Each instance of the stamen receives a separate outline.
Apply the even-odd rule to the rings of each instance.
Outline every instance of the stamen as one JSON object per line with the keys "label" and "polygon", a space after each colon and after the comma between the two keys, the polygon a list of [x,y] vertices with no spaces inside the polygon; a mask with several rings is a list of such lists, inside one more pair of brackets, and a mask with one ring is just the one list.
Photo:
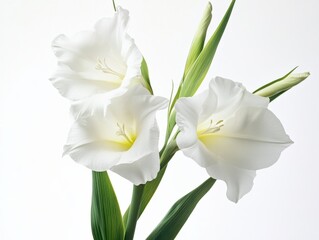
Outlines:
{"label": "stamen", "polygon": [[117,76],[121,78],[124,78],[124,75],[120,73],[115,71],[108,66],[106,62],[106,60],[104,57],[102,61],[102,59],[98,57],[97,60],[96,69],[99,70],[103,71],[105,73],[109,73]]}
{"label": "stamen", "polygon": [[134,140],[133,142],[133,138],[132,140],[126,133],[124,124],[121,126],[118,122],[117,125],[119,129],[116,133],[118,136],[121,136],[125,138],[129,143],[133,144]]}
{"label": "stamen", "polygon": [[215,125],[213,125],[213,120],[210,120],[210,121],[209,125],[207,129],[199,133],[202,135],[208,134],[212,134],[217,132],[221,130],[220,129],[224,126],[223,121],[224,120],[221,120],[217,121]]}
{"label": "stamen", "polygon": [[[220,120],[215,124],[218,125],[224,121],[222,120]],[[211,121],[212,121],[212,120],[211,119]]]}

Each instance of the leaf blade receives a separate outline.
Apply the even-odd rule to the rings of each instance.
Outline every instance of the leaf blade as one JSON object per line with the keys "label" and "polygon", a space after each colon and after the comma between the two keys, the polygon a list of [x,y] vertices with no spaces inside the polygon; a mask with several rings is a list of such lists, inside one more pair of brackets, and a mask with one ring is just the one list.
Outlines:
{"label": "leaf blade", "polygon": [[164,218],[147,238],[147,240],[173,240],[177,235],[187,220],[198,203],[202,198],[210,189],[214,184],[217,180],[210,178],[203,183],[192,191],[181,198],[174,204]]}
{"label": "leaf blade", "polygon": [[117,198],[110,180],[108,176],[107,172],[96,172],[92,171],[92,194],[91,217],[91,227],[93,236],[95,240],[107,240],[111,239],[118,240],[122,240],[124,237],[124,228],[120,208],[118,203]]}

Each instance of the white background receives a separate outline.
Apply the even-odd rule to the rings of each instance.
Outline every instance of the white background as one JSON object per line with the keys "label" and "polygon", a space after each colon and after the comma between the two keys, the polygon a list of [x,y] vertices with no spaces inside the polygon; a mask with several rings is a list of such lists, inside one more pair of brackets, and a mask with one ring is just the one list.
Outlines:
{"label": "white background", "polygon": [[[0,163],[0,239],[6,240],[17,239],[47,240],[68,239],[91,240],[90,222],[91,174],[89,170],[73,162],[69,157],[61,158],[62,147],[65,141],[70,123],[67,100],[61,97],[48,80],[56,65],[56,60],[50,48],[51,40],[60,33],[70,35],[84,29],[90,29],[99,18],[113,15],[111,0],[1,0],[0,9]],[[283,75],[296,66],[300,66],[298,71],[309,71],[313,74],[304,82],[272,103],[270,107],[281,120],[295,144],[284,151],[279,161],[271,168],[259,171],[252,191],[237,204],[229,202],[225,195],[226,188],[224,183],[219,181],[201,201],[179,235],[178,239],[204,239],[227,240],[237,239],[254,240],[276,239],[280,240],[319,239],[319,168],[318,149],[319,119],[318,97],[319,31],[319,4],[317,0],[238,0],[208,76],[220,75],[243,83],[249,90],[253,90],[265,83]],[[117,2],[131,12],[130,31],[147,60],[156,94],[169,97],[171,79],[178,83],[182,73],[189,46],[207,0],[123,0]],[[136,239],[144,239],[174,202],[207,178],[206,172],[180,153],[172,161],[159,190],[137,225]],[[129,203],[131,192],[131,184],[112,173],[112,178],[123,212]],[[231,1],[213,0],[213,23],[209,31],[210,35]],[[163,113],[160,122],[164,131],[165,123]]]}

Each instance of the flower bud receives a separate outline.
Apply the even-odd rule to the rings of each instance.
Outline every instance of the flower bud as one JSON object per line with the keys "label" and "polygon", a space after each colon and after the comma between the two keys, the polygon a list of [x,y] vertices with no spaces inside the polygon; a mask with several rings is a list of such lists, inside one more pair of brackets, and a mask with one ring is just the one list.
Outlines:
{"label": "flower bud", "polygon": [[306,72],[302,73],[291,73],[283,77],[268,84],[267,84],[256,91],[255,90],[254,94],[265,97],[271,97],[280,93],[288,90],[301,82],[307,78],[310,74],[309,72]]}

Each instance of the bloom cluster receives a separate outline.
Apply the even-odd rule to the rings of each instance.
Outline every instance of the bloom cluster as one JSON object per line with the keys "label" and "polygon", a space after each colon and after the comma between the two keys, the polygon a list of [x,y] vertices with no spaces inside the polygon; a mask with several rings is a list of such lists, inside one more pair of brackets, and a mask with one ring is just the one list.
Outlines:
{"label": "bloom cluster", "polygon": [[51,81],[64,97],[73,100],[71,110],[75,120],[71,128],[67,142],[64,148],[64,154],[68,154],[76,161],[95,171],[112,170],[130,181],[136,185],[143,184],[155,178],[160,167],[158,151],[158,142],[159,132],[155,116],[156,111],[167,107],[167,100],[161,97],[154,96],[144,87],[145,81],[141,73],[142,56],[131,37],[127,34],[128,12],[119,7],[113,18],[104,18],[96,23],[94,31],[88,31],[79,33],[72,38],[68,38],[62,34],[53,41],[53,48],[58,60],[59,66]]}
{"label": "bloom cluster", "polygon": [[[155,179],[161,179],[168,163],[176,151],[181,150],[184,155],[192,159],[201,167],[205,168],[210,178],[222,180],[227,183],[227,198],[235,203],[251,190],[257,170],[271,166],[277,161],[282,151],[292,143],[279,120],[268,108],[269,102],[306,78],[309,74],[294,75],[291,72],[283,77],[264,86],[252,93],[246,90],[242,84],[218,76],[211,80],[208,89],[194,96],[204,78],[233,7],[234,0],[217,31],[204,47],[206,33],[211,17],[211,4],[207,7],[198,32],[194,39],[187,61],[183,78],[175,97],[168,100],[159,96],[154,96],[148,74],[146,62],[131,36],[127,33],[128,11],[118,7],[112,18],[104,18],[97,22],[93,30],[81,32],[70,38],[60,34],[51,44],[58,61],[58,67],[51,79],[52,84],[58,89],[61,95],[71,100],[71,113],[74,118],[64,150],[72,159],[96,172],[112,171],[132,182],[136,186],[145,184]],[[156,119],[156,112],[168,107],[168,123],[164,147],[159,152],[159,129]],[[175,134],[171,134],[175,128]]]}

